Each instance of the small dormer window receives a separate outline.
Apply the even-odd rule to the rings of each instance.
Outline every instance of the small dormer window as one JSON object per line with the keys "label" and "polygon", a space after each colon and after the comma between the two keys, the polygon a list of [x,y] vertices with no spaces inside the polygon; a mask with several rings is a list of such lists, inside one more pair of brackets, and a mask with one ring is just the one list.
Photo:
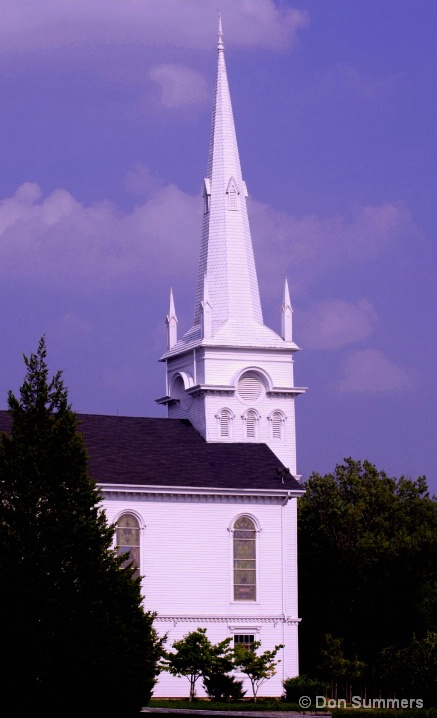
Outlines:
{"label": "small dormer window", "polygon": [[239,191],[238,186],[234,178],[232,176],[228,185],[227,191],[228,201],[228,209],[234,211],[239,210]]}

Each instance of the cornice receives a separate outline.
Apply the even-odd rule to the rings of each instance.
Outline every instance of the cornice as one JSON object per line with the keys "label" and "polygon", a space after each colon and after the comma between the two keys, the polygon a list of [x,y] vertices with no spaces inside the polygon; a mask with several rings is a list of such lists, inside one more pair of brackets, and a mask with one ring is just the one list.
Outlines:
{"label": "cornice", "polygon": [[243,503],[247,504],[280,505],[287,503],[290,499],[299,497],[304,493],[304,489],[287,491],[251,490],[244,491],[220,489],[188,489],[180,488],[170,489],[166,487],[143,487],[128,485],[117,485],[100,483],[98,485],[106,500],[122,500],[127,498],[131,499],[153,502],[198,503],[237,504]]}
{"label": "cornice", "polygon": [[154,619],[155,622],[167,623],[171,623],[175,626],[179,623],[195,623],[199,625],[203,623],[214,623],[223,624],[227,623],[230,630],[241,630],[243,627],[254,630],[260,627],[260,624],[273,624],[275,626],[279,624],[296,625],[300,624],[301,619],[296,617],[281,615],[266,616],[216,615],[191,615],[160,614],[158,613]]}

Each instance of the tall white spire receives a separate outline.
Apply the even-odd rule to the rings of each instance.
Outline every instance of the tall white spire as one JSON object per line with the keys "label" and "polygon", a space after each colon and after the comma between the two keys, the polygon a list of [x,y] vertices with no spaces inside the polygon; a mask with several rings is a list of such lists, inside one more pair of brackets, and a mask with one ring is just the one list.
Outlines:
{"label": "tall white spire", "polygon": [[213,110],[207,176],[204,182],[204,213],[194,321],[195,326],[201,323],[204,276],[208,276],[209,295],[212,309],[212,337],[225,322],[234,326],[237,333],[239,326],[263,321],[246,204],[247,191],[242,176],[226,70],[221,19],[219,15],[218,42],[218,63],[215,99]]}

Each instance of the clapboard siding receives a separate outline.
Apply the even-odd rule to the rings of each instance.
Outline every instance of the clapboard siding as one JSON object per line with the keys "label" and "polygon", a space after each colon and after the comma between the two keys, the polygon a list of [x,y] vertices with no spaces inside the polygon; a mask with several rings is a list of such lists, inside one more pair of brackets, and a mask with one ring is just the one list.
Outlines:
{"label": "clapboard siding", "polygon": [[[105,509],[109,521],[116,521],[123,511],[134,511],[141,524],[141,568],[146,608],[158,612],[156,627],[161,634],[169,632],[167,647],[171,647],[172,641],[199,627],[207,627],[209,638],[215,642],[233,635],[233,629],[256,629],[263,651],[285,641],[283,637],[290,627],[282,621],[284,614],[297,619],[297,614],[290,615],[289,609],[296,604],[291,597],[295,590],[295,558],[293,509],[273,501],[267,504],[238,501],[231,503],[216,503],[208,501],[191,503],[176,498],[172,501],[124,500],[106,499]],[[243,513],[252,516],[260,530],[257,534],[258,601],[254,602],[234,602],[232,594],[232,534],[229,530],[236,518]],[[264,695],[282,695],[282,678],[297,674],[296,658],[298,653],[288,645],[278,675],[266,684]],[[186,694],[188,684],[163,673],[155,690],[155,696],[182,696]],[[288,586],[283,587],[283,570],[284,558],[289,567],[286,573]]]}

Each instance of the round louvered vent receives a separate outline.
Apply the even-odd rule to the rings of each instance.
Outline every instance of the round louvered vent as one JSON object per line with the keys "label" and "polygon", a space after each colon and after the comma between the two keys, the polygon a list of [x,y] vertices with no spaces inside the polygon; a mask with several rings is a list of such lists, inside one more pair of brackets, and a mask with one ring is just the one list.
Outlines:
{"label": "round louvered vent", "polygon": [[248,372],[239,379],[237,387],[239,398],[243,401],[249,403],[254,403],[262,397],[263,393],[263,384],[259,377],[260,376],[253,372]]}

